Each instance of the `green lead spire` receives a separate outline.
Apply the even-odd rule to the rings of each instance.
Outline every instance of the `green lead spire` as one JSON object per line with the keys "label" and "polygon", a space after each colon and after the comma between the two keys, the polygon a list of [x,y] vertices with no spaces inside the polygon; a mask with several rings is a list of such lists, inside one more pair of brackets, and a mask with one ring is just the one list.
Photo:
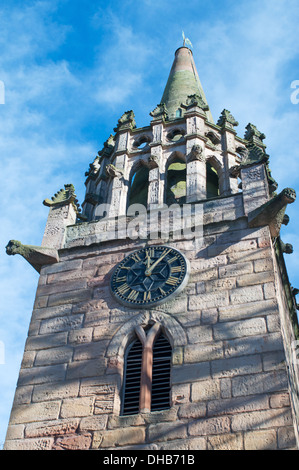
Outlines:
{"label": "green lead spire", "polygon": [[[170,120],[178,118],[183,111],[181,105],[186,103],[188,95],[199,95],[207,106],[207,101],[198,75],[193,57],[192,51],[188,47],[182,46],[175,53],[175,57],[168,79],[161,101],[161,103],[165,104],[168,112],[168,116]],[[214,123],[211,113],[208,109],[206,113],[209,121]]]}

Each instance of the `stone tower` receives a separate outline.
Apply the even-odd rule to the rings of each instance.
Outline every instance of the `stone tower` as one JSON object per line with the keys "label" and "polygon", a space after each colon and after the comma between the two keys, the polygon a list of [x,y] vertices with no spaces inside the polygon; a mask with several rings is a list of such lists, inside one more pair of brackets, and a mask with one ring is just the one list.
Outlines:
{"label": "stone tower", "polygon": [[86,196],[80,210],[72,184],[68,184],[44,204],[49,207],[49,214],[41,246],[29,246],[11,239],[7,246],[7,254],[21,254],[40,274],[38,287],[4,449],[146,449],[169,450],[237,449],[296,449],[298,445],[298,366],[295,352],[298,330],[295,295],[298,291],[290,286],[283,256],[293,249],[280,238],[281,225],[287,223],[286,206],[295,200],[295,192],[288,188],[279,192],[269,169],[263,134],[252,124],[247,125],[244,137],[239,137],[235,129],[238,123],[226,108],[215,125],[201,85],[191,51],[187,46],[177,50],[161,103],[152,111],[149,126],[137,128],[133,111],[125,112],[86,173]]}

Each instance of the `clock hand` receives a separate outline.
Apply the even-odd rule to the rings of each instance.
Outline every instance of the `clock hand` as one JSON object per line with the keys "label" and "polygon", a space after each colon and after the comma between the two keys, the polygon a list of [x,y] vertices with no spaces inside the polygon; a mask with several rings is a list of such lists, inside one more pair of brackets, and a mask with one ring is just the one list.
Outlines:
{"label": "clock hand", "polygon": [[168,250],[162,254],[160,258],[153,263],[150,267],[146,269],[145,274],[146,276],[150,276],[153,270],[158,264],[171,250],[170,248],[169,250]]}

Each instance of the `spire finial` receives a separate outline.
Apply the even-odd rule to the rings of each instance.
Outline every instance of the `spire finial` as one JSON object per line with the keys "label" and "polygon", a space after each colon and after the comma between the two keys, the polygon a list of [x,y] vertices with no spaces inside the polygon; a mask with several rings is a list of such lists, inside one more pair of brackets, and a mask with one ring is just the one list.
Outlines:
{"label": "spire finial", "polygon": [[183,43],[183,47],[187,47],[186,46],[190,48],[190,47],[192,48],[193,46],[190,40],[190,39],[185,37],[184,31],[182,31]]}

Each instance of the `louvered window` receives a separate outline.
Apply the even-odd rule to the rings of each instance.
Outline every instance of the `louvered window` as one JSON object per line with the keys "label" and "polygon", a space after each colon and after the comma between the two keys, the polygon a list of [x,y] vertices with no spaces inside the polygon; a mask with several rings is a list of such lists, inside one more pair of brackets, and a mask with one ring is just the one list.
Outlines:
{"label": "louvered window", "polygon": [[135,328],[138,338],[128,347],[125,364],[122,415],[136,414],[141,412],[158,411],[170,408],[170,389],[171,385],[170,380],[172,349],[170,344],[166,337],[160,332],[160,326],[157,322],[151,329],[144,330],[140,327]]}
{"label": "louvered window", "polygon": [[161,334],[154,343],[153,354],[152,384],[151,405],[151,411],[163,410],[170,407],[170,378],[171,356],[172,353],[170,344],[163,334]]}
{"label": "louvered window", "polygon": [[142,345],[140,341],[136,339],[129,348],[126,359],[126,364],[124,381],[125,385],[124,387],[123,410],[123,415],[134,414],[139,413],[139,403],[140,393],[141,379],[142,357]]}

